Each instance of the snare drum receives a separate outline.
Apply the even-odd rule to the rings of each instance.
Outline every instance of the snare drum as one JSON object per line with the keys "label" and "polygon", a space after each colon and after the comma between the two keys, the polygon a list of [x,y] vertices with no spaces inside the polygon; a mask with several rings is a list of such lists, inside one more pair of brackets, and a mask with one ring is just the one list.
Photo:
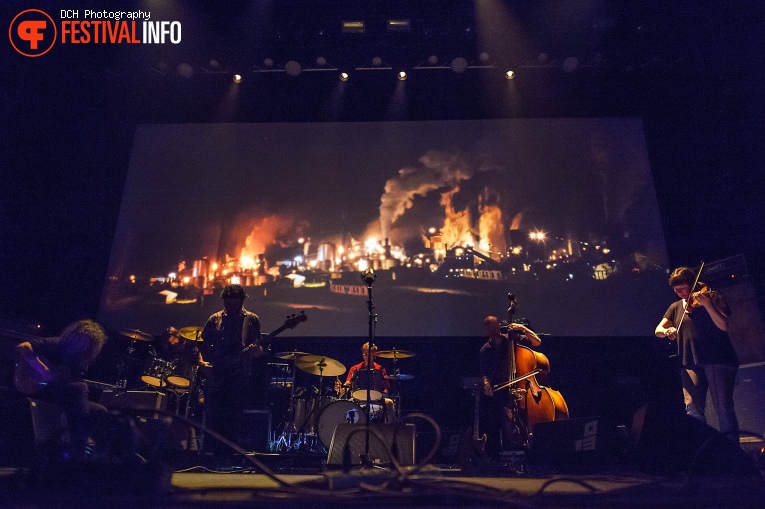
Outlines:
{"label": "snare drum", "polygon": [[370,397],[370,401],[377,401],[383,398],[384,384],[384,380],[382,371],[378,369],[373,369],[369,373],[367,369],[364,368],[354,371],[351,381],[351,396],[354,400],[367,401],[367,388],[369,388]]}
{"label": "snare drum", "polygon": [[334,432],[338,424],[345,423],[366,423],[366,415],[360,406],[352,401],[344,400],[338,400],[325,407],[319,416],[317,430],[318,435],[321,442],[325,447],[329,448],[331,443]]}
{"label": "snare drum", "polygon": [[167,377],[173,372],[174,364],[159,358],[152,358],[148,363],[141,378],[142,381],[148,385],[155,387],[161,387],[166,385]]}

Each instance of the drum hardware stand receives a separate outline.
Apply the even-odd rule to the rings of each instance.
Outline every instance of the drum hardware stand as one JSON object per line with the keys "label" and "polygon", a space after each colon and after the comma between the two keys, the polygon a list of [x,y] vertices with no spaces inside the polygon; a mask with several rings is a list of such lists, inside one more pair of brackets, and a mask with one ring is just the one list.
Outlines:
{"label": "drum hardware stand", "polygon": [[126,356],[120,361],[118,368],[118,380],[116,385],[120,391],[127,391],[127,365],[128,359],[130,359],[135,351],[135,347],[134,347],[136,339],[132,337],[126,352]]}

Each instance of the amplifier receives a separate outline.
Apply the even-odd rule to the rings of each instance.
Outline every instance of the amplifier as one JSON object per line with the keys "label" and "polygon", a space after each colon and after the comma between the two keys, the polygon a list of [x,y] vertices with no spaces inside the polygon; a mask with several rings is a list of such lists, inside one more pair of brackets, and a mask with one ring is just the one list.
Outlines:
{"label": "amplifier", "polygon": [[104,390],[101,395],[100,403],[109,409],[116,408],[125,409],[150,408],[165,411],[167,408],[167,398],[165,394],[157,391],[130,391]]}
{"label": "amplifier", "polygon": [[708,284],[716,285],[716,286],[736,283],[748,277],[748,271],[745,259],[742,253],[734,256],[705,264],[704,269],[699,279]]}

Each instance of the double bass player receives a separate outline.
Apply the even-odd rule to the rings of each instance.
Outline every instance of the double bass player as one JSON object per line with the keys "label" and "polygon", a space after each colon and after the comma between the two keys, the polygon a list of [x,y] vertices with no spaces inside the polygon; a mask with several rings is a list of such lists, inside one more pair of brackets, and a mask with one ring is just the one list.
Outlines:
{"label": "double bass player", "polygon": [[481,348],[479,354],[481,381],[481,388],[484,395],[481,416],[482,428],[487,437],[486,452],[489,457],[498,456],[503,450],[524,449],[526,445],[525,429],[517,429],[518,424],[522,426],[523,416],[514,414],[516,408],[512,400],[514,394],[512,390],[503,389],[494,393],[493,386],[507,382],[511,376],[509,359],[509,355],[516,342],[528,346],[537,346],[541,344],[539,336],[527,326],[516,323],[508,324],[507,333],[503,335],[498,317],[489,315],[484,320],[484,329],[488,339]]}

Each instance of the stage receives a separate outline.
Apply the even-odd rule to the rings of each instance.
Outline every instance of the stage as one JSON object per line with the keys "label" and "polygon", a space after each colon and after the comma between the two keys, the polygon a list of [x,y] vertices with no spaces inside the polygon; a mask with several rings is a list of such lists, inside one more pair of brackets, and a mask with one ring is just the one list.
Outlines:
{"label": "stage", "polygon": [[743,477],[725,476],[654,476],[634,474],[544,475],[519,474],[495,476],[463,476],[456,469],[428,466],[412,474],[379,469],[309,474],[285,474],[267,475],[248,469],[239,469],[222,472],[204,471],[200,468],[157,476],[157,472],[124,470],[115,465],[96,469],[57,469],[59,482],[67,477],[79,479],[83,484],[72,483],[65,489],[52,490],[49,485],[35,484],[34,472],[7,469],[1,473],[4,505],[20,507],[236,507],[247,505],[262,507],[331,507],[341,504],[381,507],[417,506],[422,507],[485,507],[494,505],[528,507],[682,507],[761,506],[765,501],[765,489],[760,476]]}

